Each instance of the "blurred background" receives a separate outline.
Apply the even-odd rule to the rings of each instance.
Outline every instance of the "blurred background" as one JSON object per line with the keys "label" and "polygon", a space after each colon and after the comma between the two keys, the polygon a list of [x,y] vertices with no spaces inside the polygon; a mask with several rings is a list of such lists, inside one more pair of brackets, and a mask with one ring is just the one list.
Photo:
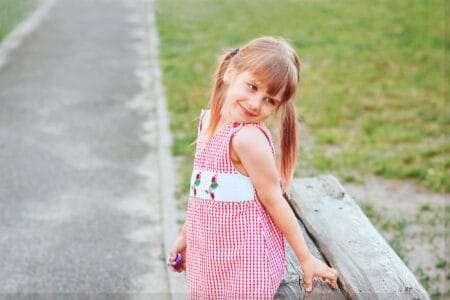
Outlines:
{"label": "blurred background", "polygon": [[[440,0],[426,1],[408,0],[388,1],[382,0],[338,1],[248,0],[244,1],[182,0],[156,0],[156,15],[160,42],[159,49],[160,61],[164,74],[164,85],[171,115],[171,128],[174,138],[172,151],[177,163],[178,182],[177,195],[180,213],[179,222],[183,221],[194,149],[191,143],[195,140],[198,118],[201,109],[206,107],[218,57],[226,49],[238,47],[252,38],[265,35],[285,37],[297,51],[302,63],[301,87],[296,100],[300,129],[300,149],[296,177],[305,177],[332,173],[352,195],[380,232],[413,272],[433,298],[450,297],[450,272],[446,242],[449,238],[450,148],[450,107],[448,99],[448,51],[449,47],[448,22],[448,1]],[[39,0],[0,0],[0,41],[4,37],[39,4]],[[276,137],[276,121],[268,124]]]}
{"label": "blurred background", "polygon": [[0,42],[4,39],[10,31],[32,11],[39,4],[39,0],[0,0]]}
{"label": "blurred background", "polygon": [[[226,49],[238,47],[252,38],[264,35],[285,37],[297,51],[302,63],[301,88],[296,100],[300,129],[300,152],[296,176],[305,177],[333,173],[352,195],[377,228],[433,297],[449,296],[450,271],[444,245],[449,235],[448,226],[450,206],[447,201],[450,190],[450,106],[448,102],[448,65],[446,59],[449,44],[448,35],[448,1],[327,1],[252,0],[242,1],[169,1],[159,0],[156,7],[158,29],[160,36],[160,61],[164,74],[164,83],[172,117],[171,129],[174,134],[173,154],[177,157],[180,179],[179,191],[180,207],[185,205],[194,147],[188,145],[196,139],[197,119],[201,108],[206,107],[218,56]],[[272,132],[276,135],[276,122],[271,123]]]}

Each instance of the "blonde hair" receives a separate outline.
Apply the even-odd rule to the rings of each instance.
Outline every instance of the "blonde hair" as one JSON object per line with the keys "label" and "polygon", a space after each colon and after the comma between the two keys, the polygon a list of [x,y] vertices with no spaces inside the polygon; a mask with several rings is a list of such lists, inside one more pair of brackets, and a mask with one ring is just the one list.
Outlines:
{"label": "blonde hair", "polygon": [[247,71],[251,73],[261,81],[267,88],[268,95],[276,95],[284,88],[282,95],[281,103],[278,109],[281,109],[280,130],[280,171],[282,188],[284,192],[288,192],[293,175],[298,151],[298,147],[297,130],[295,108],[291,100],[295,97],[300,78],[300,61],[295,51],[284,39],[271,37],[261,37],[252,40],[239,49],[232,49],[226,52],[220,59],[216,70],[214,82],[208,105],[210,109],[210,119],[208,127],[206,130],[206,137],[211,137],[219,123],[227,85],[224,81],[224,75],[228,68],[231,67],[238,72],[243,72]]}

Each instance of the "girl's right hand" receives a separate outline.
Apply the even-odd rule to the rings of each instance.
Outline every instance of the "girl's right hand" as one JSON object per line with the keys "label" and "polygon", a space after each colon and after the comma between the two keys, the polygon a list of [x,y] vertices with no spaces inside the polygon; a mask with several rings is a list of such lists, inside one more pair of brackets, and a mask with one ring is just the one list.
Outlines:
{"label": "girl's right hand", "polygon": [[172,272],[177,272],[179,273],[186,270],[186,260],[185,262],[186,256],[186,238],[184,235],[180,235],[176,240],[173,245],[170,251],[169,256],[172,260],[175,260],[177,253],[180,253],[182,257],[182,262],[181,267],[180,267],[176,269],[170,265],[169,268]]}

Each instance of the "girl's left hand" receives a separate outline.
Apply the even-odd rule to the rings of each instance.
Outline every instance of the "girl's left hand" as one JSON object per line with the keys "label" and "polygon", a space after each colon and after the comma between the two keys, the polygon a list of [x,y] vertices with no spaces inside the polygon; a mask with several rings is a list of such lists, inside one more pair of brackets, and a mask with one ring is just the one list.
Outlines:
{"label": "girl's left hand", "polygon": [[328,279],[332,288],[335,288],[338,276],[338,272],[333,268],[328,267],[326,264],[315,257],[311,253],[308,258],[301,261],[301,265],[304,275],[304,283],[306,292],[311,292],[313,287],[313,277],[321,277],[324,281]]}

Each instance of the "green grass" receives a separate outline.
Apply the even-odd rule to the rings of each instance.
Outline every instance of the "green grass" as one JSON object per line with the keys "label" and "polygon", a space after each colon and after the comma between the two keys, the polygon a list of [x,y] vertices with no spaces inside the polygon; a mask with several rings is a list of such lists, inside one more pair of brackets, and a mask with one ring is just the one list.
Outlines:
{"label": "green grass", "polygon": [[[195,140],[199,110],[206,107],[218,55],[225,49],[237,47],[252,38],[264,35],[282,36],[289,39],[301,58],[303,68],[300,92],[296,100],[300,120],[308,127],[314,140],[310,153],[301,148],[297,175],[308,176],[336,172],[343,181],[360,182],[361,175],[372,173],[388,178],[412,178],[430,190],[440,192],[450,192],[450,145],[449,141],[450,123],[450,106],[446,98],[447,94],[448,66],[445,62],[445,54],[450,47],[449,39],[445,36],[446,4],[445,0],[427,1],[348,1],[248,0],[244,1],[158,0],[157,5],[157,24],[160,37],[160,61],[164,74],[164,81],[171,118],[171,129],[174,135],[173,153],[182,163],[178,172],[181,183],[177,192],[180,197],[188,191],[194,147],[188,145]],[[398,219],[387,219],[367,203],[362,208],[400,257],[406,261],[409,246],[404,243],[405,235],[418,236],[426,243],[435,243],[448,236],[448,230],[441,230],[440,224],[448,224],[449,207],[443,217],[438,210],[429,205],[422,206],[415,216]],[[438,290],[439,278],[429,275],[429,270],[420,268],[414,273],[433,298],[450,293],[446,290]],[[449,274],[447,261],[436,254],[435,261],[430,263],[444,274]],[[409,224],[420,224],[424,231],[412,233],[408,232]]]}
{"label": "green grass", "polygon": [[[357,181],[357,174],[373,173],[389,178],[415,178],[422,185],[433,191],[450,192],[450,145],[449,141],[450,123],[450,106],[445,101],[446,92],[445,79],[448,64],[444,64],[445,54],[450,44],[444,33],[446,1],[277,1],[261,0],[239,1],[217,1],[159,0],[157,4],[157,23],[160,36],[160,57],[172,120],[171,127],[175,137],[174,154],[182,156],[186,162],[182,168],[190,168],[194,148],[187,145],[195,139],[198,113],[206,106],[217,56],[224,49],[238,46],[249,39],[263,35],[282,36],[289,39],[298,52],[303,64],[301,91],[296,102],[300,117],[307,125],[315,139],[311,154],[300,152],[298,173],[304,175],[302,166],[312,167],[316,173],[337,172],[343,180]],[[330,147],[340,148],[328,158],[323,153]],[[181,188],[187,191],[187,184]]]}
{"label": "green grass", "polygon": [[440,268],[442,269],[446,268],[446,267],[448,263],[446,262],[448,261],[441,257],[438,257],[436,264],[436,268]]}
{"label": "green grass", "polygon": [[0,0],[0,43],[13,29],[16,25],[26,17],[26,15],[36,7],[38,0]]}
{"label": "green grass", "polygon": [[[424,243],[430,246],[429,248],[436,249],[448,239],[449,235],[449,231],[445,223],[449,218],[447,214],[442,213],[443,207],[430,204],[424,204],[418,210],[417,215],[400,217],[388,217],[384,211],[376,208],[369,202],[363,202],[360,206],[362,210],[382,235],[397,254],[412,270],[414,262],[417,258],[417,252],[409,253],[416,247],[421,248],[420,243]],[[450,280],[449,265],[447,259],[443,257],[444,253],[438,253],[437,250],[432,250],[429,259],[425,260],[421,257],[418,261],[422,261],[415,269],[414,273],[416,277],[422,285],[430,294],[432,299],[439,299],[439,296],[449,291],[440,289],[443,280]],[[449,210],[449,206],[446,206],[444,210]],[[435,221],[431,223],[428,218],[432,219]]]}

